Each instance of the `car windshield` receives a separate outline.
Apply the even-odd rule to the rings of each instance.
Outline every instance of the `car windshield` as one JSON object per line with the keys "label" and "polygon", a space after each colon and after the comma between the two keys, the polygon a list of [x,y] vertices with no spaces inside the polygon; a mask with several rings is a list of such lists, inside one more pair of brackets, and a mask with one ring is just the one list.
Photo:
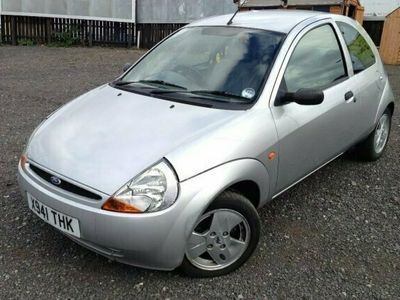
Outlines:
{"label": "car windshield", "polygon": [[189,27],[181,30],[155,48],[129,71],[116,85],[121,86],[129,90],[161,95],[176,99],[184,98],[186,102],[197,102],[202,101],[206,102],[243,103],[253,103],[257,97],[281,43],[284,35],[280,33],[254,29],[231,27]]}

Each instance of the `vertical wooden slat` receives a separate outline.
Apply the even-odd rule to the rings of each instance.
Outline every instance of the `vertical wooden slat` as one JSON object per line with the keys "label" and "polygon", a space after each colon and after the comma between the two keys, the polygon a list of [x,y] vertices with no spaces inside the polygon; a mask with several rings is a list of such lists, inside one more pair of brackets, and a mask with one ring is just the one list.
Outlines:
{"label": "vertical wooden slat", "polygon": [[93,39],[94,40],[98,40],[99,34],[101,30],[101,22],[97,21],[93,21],[94,26],[95,25],[93,32],[94,32]]}
{"label": "vertical wooden slat", "polygon": [[17,17],[13,16],[11,18],[11,35],[12,45],[17,45],[17,33],[16,18]]}
{"label": "vertical wooden slat", "polygon": [[[131,47],[132,47],[133,33],[133,28],[134,24],[130,23],[127,23],[126,26],[126,32],[127,46]],[[130,46],[129,45],[130,43]]]}
{"label": "vertical wooden slat", "polygon": [[21,24],[22,18],[17,16],[13,19],[15,20],[16,34],[16,40],[18,45],[18,41],[20,38],[20,28],[19,28]]}
{"label": "vertical wooden slat", "polygon": [[9,43],[10,42],[9,37],[10,29],[9,16],[5,16],[5,17],[1,19],[4,19],[4,42],[5,42]]}
{"label": "vertical wooden slat", "polygon": [[32,26],[32,18],[28,18],[27,23],[27,29],[28,29],[27,33],[27,37],[31,39],[32,39],[32,34],[33,36],[32,31],[33,33]]}
{"label": "vertical wooden slat", "polygon": [[0,46],[3,42],[4,38],[4,17],[1,17],[0,15]]}
{"label": "vertical wooden slat", "polygon": [[21,38],[23,38],[22,30],[24,18],[19,16],[15,18],[16,20],[16,34],[17,44],[18,42]]}
{"label": "vertical wooden slat", "polygon": [[8,43],[9,41],[8,36],[9,38],[8,32],[9,34],[9,16],[3,16],[2,18],[2,22],[4,22],[2,28],[3,31],[4,29],[3,42]]}
{"label": "vertical wooden slat", "polygon": [[36,32],[36,27],[35,29],[36,25],[35,18],[29,18],[29,28],[31,29],[31,33],[29,39],[31,40],[35,40]]}
{"label": "vertical wooden slat", "polygon": [[100,29],[101,27],[100,33],[98,39],[100,43],[105,41],[105,42],[109,43],[111,39],[111,30],[110,23],[106,21],[100,21]]}
{"label": "vertical wooden slat", "polygon": [[109,30],[109,37],[108,41],[111,42],[109,41],[114,41],[115,28],[115,24],[117,23],[111,22],[107,22],[108,24],[107,23]]}
{"label": "vertical wooden slat", "polygon": [[43,35],[42,30],[42,18],[37,18],[37,38],[36,42],[39,43],[40,43],[41,39]]}
{"label": "vertical wooden slat", "polygon": [[89,47],[92,47],[93,45],[93,21],[90,20],[89,22],[88,39]]}
{"label": "vertical wooden slat", "polygon": [[85,21],[84,20],[80,20],[79,25],[79,36],[81,45],[83,46],[85,45],[84,38],[84,34],[83,36],[84,30],[84,25]]}
{"label": "vertical wooden slat", "polygon": [[5,38],[5,16],[1,17],[0,16],[1,22],[0,38],[0,44],[2,44],[4,42]]}
{"label": "vertical wooden slat", "polygon": [[33,34],[32,39],[33,41],[37,41],[38,37],[38,19],[36,18],[32,18],[33,27],[32,25],[33,30]]}
{"label": "vertical wooden slat", "polygon": [[46,18],[46,22],[45,39],[48,44],[52,43],[51,42],[52,28],[52,20],[50,18]]}
{"label": "vertical wooden slat", "polygon": [[46,40],[46,18],[43,18],[42,21],[42,31],[41,44],[44,44]]}

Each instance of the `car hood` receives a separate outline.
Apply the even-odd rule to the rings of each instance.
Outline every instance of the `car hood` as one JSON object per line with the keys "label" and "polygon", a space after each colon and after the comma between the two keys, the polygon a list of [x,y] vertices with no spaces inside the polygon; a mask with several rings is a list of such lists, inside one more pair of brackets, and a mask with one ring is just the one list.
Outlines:
{"label": "car hood", "polygon": [[[46,120],[33,135],[27,149],[27,156],[33,161],[59,174],[107,194],[113,194],[124,184],[138,174],[165,157],[171,156],[170,160],[173,166],[175,160],[178,165],[183,165],[179,154],[183,145],[188,144],[201,140],[211,132],[244,113],[243,111],[234,111],[214,109],[191,105],[178,103],[122,91],[107,85],[96,89],[69,103],[57,111]],[[202,163],[191,170],[189,166],[181,166],[182,170],[177,170],[179,179],[182,180],[212,166]],[[198,158],[193,157],[193,162]]]}

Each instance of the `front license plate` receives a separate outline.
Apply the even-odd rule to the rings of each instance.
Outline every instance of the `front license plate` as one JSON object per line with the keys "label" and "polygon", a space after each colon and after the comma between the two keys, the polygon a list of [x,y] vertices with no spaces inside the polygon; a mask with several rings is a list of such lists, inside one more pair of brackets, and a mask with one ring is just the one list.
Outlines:
{"label": "front license plate", "polygon": [[33,195],[28,194],[28,200],[30,209],[38,216],[47,223],[64,232],[74,236],[80,238],[80,232],[79,223],[78,219],[69,216],[59,212],[43,204],[32,196]]}

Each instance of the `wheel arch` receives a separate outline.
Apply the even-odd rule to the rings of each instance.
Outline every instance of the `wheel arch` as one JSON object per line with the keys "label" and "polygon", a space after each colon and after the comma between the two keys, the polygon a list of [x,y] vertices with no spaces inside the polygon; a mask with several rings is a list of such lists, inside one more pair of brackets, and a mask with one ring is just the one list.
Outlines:
{"label": "wheel arch", "polygon": [[229,162],[214,168],[195,177],[181,183],[182,190],[192,190],[192,195],[188,204],[186,211],[191,213],[186,225],[186,238],[190,234],[197,220],[218,197],[224,192],[228,190],[234,190],[249,199],[256,208],[260,207],[268,200],[270,189],[270,181],[269,174],[265,166],[259,161],[255,159],[246,158]]}
{"label": "wheel arch", "polygon": [[232,190],[230,191],[236,192],[242,195],[248,199],[253,205],[256,209],[259,208],[261,201],[260,188],[256,182],[252,180],[243,180],[232,185],[225,190]]}
{"label": "wheel arch", "polygon": [[388,104],[387,109],[389,109],[390,110],[392,115],[394,114],[395,105],[394,102],[392,102]]}
{"label": "wheel arch", "polygon": [[393,91],[389,82],[388,80],[387,82],[383,92],[375,118],[375,120],[374,124],[378,124],[377,123],[379,119],[387,108],[391,109],[392,113],[394,112],[394,96]]}

